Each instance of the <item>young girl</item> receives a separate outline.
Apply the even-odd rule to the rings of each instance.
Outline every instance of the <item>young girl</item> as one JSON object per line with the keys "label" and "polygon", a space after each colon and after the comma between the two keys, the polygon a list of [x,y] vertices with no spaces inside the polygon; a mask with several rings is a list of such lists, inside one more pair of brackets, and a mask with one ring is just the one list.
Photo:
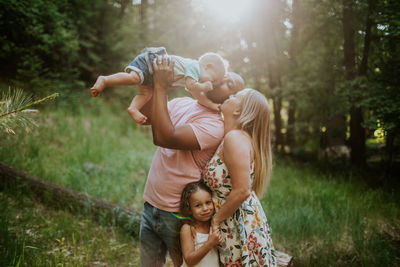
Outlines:
{"label": "young girl", "polygon": [[182,215],[191,219],[190,222],[182,226],[180,235],[182,251],[184,261],[182,267],[192,266],[201,267],[201,266],[208,267],[219,267],[219,261],[218,254],[216,247],[221,241],[221,237],[219,233],[213,233],[211,230],[211,219],[214,213],[214,207],[210,189],[201,181],[197,182],[193,182],[186,185],[182,193],[181,198],[180,211]]}

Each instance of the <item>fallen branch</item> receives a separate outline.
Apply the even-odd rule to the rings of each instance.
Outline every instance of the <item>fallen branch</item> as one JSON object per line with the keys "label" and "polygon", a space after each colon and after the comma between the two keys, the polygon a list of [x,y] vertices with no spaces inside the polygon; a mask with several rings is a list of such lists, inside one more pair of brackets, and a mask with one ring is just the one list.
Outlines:
{"label": "fallen branch", "polygon": [[87,212],[93,216],[97,220],[104,222],[109,222],[122,228],[135,236],[137,236],[140,223],[141,213],[137,211],[124,207],[99,199],[95,198],[83,193],[75,191],[41,179],[35,176],[0,162],[0,189],[8,188],[13,189],[17,189],[26,194],[48,205],[56,208],[65,209],[74,212],[80,211]]}

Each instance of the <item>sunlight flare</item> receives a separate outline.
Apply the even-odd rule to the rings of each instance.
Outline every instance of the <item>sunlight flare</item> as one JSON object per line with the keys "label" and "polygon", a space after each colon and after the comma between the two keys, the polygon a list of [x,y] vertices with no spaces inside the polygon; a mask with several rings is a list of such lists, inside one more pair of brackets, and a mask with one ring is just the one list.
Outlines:
{"label": "sunlight flare", "polygon": [[252,0],[196,0],[197,4],[202,7],[206,9],[207,12],[212,16],[226,22],[238,22],[248,10],[251,6],[254,1]]}

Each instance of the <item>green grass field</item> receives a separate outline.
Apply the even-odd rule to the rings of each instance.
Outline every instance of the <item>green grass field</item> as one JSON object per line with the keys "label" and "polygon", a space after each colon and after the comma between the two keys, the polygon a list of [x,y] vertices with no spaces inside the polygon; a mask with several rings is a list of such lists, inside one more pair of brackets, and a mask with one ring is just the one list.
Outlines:
{"label": "green grass field", "polygon": [[[400,266],[400,215],[398,198],[380,189],[370,189],[364,183],[350,179],[344,170],[341,175],[318,171],[312,164],[300,163],[286,159],[276,158],[271,184],[262,202],[273,231],[273,239],[277,248],[295,257],[295,266]],[[120,105],[107,103],[98,99],[85,99],[80,106],[50,105],[36,116],[39,127],[28,132],[20,128],[14,136],[0,133],[0,161],[50,181],[109,201],[140,210],[143,202],[142,195],[147,174],[155,148],[151,140],[149,128],[136,126]],[[6,190],[0,193],[0,254],[5,255],[0,261],[0,266],[96,266],[138,266],[138,242],[116,227],[100,224],[90,220],[83,214],[74,214],[61,210],[55,210],[19,193]]]}

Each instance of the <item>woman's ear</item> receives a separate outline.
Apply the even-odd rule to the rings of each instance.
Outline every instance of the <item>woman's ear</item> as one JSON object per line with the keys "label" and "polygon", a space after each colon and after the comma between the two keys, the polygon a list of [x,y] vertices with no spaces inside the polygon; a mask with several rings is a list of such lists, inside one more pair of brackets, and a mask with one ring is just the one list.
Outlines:
{"label": "woman's ear", "polygon": [[234,110],[233,115],[238,116],[240,116],[241,112],[241,109],[237,108],[239,109]]}

